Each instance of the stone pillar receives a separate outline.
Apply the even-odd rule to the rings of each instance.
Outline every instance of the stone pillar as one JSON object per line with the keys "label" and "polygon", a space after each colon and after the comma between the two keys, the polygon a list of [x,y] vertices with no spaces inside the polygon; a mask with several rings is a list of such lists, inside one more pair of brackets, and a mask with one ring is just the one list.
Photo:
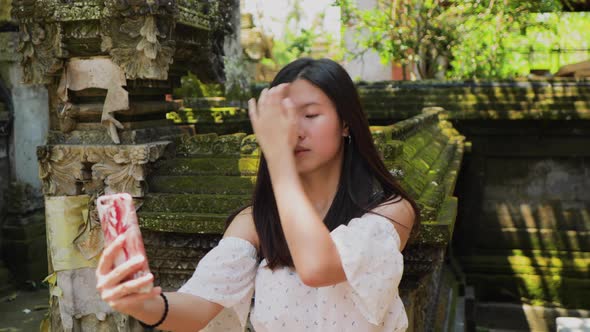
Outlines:
{"label": "stone pillar", "polygon": [[[45,250],[45,238],[43,218],[43,200],[40,190],[40,182],[37,175],[36,156],[36,146],[44,143],[47,132],[47,89],[42,85],[30,86],[23,85],[19,67],[17,23],[11,15],[11,1],[1,0],[0,5],[0,48],[0,226],[0,277],[1,289],[13,286],[21,286],[26,280],[34,286],[46,276],[47,258],[43,255],[37,255]],[[2,268],[5,262],[11,273]]]}
{"label": "stone pillar", "polygon": [[49,129],[46,144],[37,148],[39,175],[45,197],[47,238],[51,300],[50,319],[44,323],[54,331],[128,331],[141,329],[136,322],[112,311],[99,298],[95,290],[94,269],[103,246],[101,232],[94,203],[96,197],[104,193],[126,192],[131,194],[139,207],[147,191],[145,179],[155,161],[165,156],[172,147],[172,140],[183,134],[194,135],[193,126],[176,126],[165,115],[178,107],[167,97],[180,82],[180,76],[191,70],[204,82],[224,81],[223,58],[225,36],[232,33],[233,0],[208,1],[202,0],[144,0],[68,1],[14,0],[12,12],[19,22],[19,50],[24,81],[33,84],[45,84],[48,88],[48,120],[42,121]]}

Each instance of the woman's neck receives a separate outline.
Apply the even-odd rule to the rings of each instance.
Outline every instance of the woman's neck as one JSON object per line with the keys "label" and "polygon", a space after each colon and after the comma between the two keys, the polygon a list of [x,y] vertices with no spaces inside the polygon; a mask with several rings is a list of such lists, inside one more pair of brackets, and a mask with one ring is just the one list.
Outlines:
{"label": "woman's neck", "polygon": [[335,162],[311,173],[303,174],[300,175],[301,182],[304,190],[318,214],[323,219],[327,213],[337,192],[342,168],[342,158],[336,158]]}

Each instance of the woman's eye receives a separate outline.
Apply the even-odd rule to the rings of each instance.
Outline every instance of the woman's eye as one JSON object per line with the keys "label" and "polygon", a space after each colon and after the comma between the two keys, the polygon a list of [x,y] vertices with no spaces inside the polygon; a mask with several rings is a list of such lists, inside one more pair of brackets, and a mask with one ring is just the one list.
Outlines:
{"label": "woman's eye", "polygon": [[306,115],[306,118],[314,118],[318,116],[318,114],[310,114]]}

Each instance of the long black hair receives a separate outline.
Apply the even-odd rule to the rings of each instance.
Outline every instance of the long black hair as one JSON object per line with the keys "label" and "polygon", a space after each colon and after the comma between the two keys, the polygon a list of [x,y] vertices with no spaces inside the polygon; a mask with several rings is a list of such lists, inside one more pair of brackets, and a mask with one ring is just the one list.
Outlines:
{"label": "long black hair", "polygon": [[[271,88],[283,83],[289,83],[299,79],[304,79],[322,90],[334,104],[340,120],[349,127],[350,143],[344,142],[344,155],[341,174],[337,191],[333,201],[324,219],[324,223],[330,231],[343,224],[347,224],[351,219],[359,217],[383,203],[394,202],[406,199],[413,207],[416,218],[414,227],[419,225],[419,210],[416,204],[400,186],[386,168],[374,144],[367,119],[362,109],[358,93],[349,75],[338,63],[328,59],[319,59],[303,58],[294,61],[284,67],[276,76],[270,85]],[[266,161],[261,153],[256,183],[252,198],[252,213],[260,245],[260,256],[266,259],[269,268],[288,266],[293,267],[293,261],[285,239]],[[228,225],[243,208],[228,217]]]}

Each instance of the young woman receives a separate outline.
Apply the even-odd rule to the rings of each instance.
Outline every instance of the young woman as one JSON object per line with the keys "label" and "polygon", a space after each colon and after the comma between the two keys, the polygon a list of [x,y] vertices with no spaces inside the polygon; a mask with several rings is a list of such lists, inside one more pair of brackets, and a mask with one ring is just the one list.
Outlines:
{"label": "young woman", "polygon": [[153,279],[152,274],[133,281],[122,281],[140,266],[145,258],[139,257],[113,269],[113,257],[125,242],[122,236],[105,249],[97,270],[97,287],[102,297],[115,310],[131,315],[146,324],[157,325],[160,330],[195,331],[205,328],[215,331],[244,331],[248,317],[256,331],[404,331],[409,323],[397,289],[403,272],[402,250],[414,225],[418,223],[418,208],[398,185],[383,164],[376,149],[353,82],[341,66],[328,59],[299,59],[282,68],[269,88],[263,90],[258,101],[249,100],[249,113],[252,125],[262,152],[252,204],[230,217],[228,227],[221,242],[201,260],[191,279],[176,292],[162,293],[158,286],[149,294],[139,294],[138,290]]}

